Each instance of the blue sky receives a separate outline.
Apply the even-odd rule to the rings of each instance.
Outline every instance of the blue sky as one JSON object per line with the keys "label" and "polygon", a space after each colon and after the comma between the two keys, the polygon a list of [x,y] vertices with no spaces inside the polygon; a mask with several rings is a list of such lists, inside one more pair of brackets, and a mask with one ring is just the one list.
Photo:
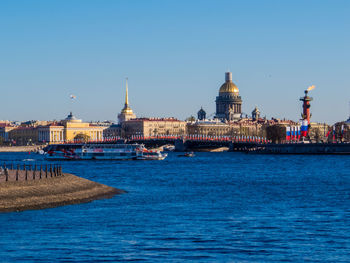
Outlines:
{"label": "blue sky", "polygon": [[[350,1],[179,1],[138,1],[134,0],[116,1],[63,0],[57,1],[0,1],[0,86],[1,92],[0,119],[20,120],[37,119],[63,119],[71,109],[79,117],[85,120],[116,120],[124,102],[125,90],[125,77],[129,77],[129,99],[131,107],[138,116],[176,117],[182,119],[197,113],[201,106],[210,114],[215,113],[215,98],[224,79],[224,71],[230,71],[243,99],[243,112],[250,114],[256,104],[264,116],[299,120],[302,105],[299,100],[307,86],[316,85],[311,94],[314,98],[312,105],[312,121],[331,123],[349,118],[350,84]],[[69,98],[69,94],[75,94],[78,98],[72,103]]]}

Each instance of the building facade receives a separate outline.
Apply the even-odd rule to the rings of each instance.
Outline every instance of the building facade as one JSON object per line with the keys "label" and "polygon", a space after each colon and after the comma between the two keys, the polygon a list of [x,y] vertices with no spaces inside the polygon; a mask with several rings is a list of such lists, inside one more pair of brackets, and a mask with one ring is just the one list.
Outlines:
{"label": "building facade", "polygon": [[13,127],[8,133],[8,141],[10,141],[17,145],[24,145],[42,143],[57,143],[70,142],[78,140],[90,141],[103,140],[103,131],[109,127],[105,126],[99,126],[84,122],[82,120],[78,119],[71,113],[67,117],[67,118],[59,122],[51,122],[47,125],[35,126],[23,126]]}
{"label": "building facade", "polygon": [[230,135],[231,128],[229,124],[218,120],[199,120],[195,122],[188,122],[187,125],[187,135],[193,135],[212,136],[223,136]]}
{"label": "building facade", "polygon": [[3,122],[5,123],[0,123],[0,139],[2,143],[11,141],[10,140],[10,131],[16,128],[16,126],[9,124],[11,123],[7,123]]}
{"label": "building facade", "polygon": [[128,137],[137,135],[146,137],[150,136],[165,135],[182,135],[186,134],[186,122],[173,118],[138,118],[125,121],[121,124],[121,130],[122,136],[128,138]]}
{"label": "building facade", "polygon": [[37,144],[39,140],[38,133],[38,128],[36,127],[26,127],[20,126],[11,130],[9,133],[9,142],[10,140],[13,144],[20,145],[30,145]]}

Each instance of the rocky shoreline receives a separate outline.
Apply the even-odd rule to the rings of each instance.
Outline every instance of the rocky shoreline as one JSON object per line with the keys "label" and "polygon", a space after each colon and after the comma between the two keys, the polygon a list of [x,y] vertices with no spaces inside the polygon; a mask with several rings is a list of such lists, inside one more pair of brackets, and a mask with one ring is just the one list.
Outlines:
{"label": "rocky shoreline", "polygon": [[50,208],[67,205],[83,203],[89,202],[98,199],[109,198],[117,194],[125,193],[124,191],[98,183],[70,174],[64,174],[63,176],[44,178],[39,180],[25,181],[8,181],[0,183],[0,212],[8,212],[30,210]]}

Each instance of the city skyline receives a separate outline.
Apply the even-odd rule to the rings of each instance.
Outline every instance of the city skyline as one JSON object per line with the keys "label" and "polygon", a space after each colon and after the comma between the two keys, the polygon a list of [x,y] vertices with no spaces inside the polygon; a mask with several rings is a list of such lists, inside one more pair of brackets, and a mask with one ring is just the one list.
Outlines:
{"label": "city skyline", "polygon": [[[125,77],[129,78],[129,105],[138,117],[174,117],[183,119],[196,114],[202,105],[208,116],[215,112],[215,98],[224,80],[224,72],[230,71],[243,99],[242,111],[250,115],[256,104],[259,108],[262,116],[299,120],[301,112],[300,98],[308,86],[315,85],[316,89],[310,94],[314,99],[311,105],[312,121],[332,123],[349,118],[350,83],[348,78],[350,53],[347,48],[350,42],[346,29],[350,23],[348,15],[350,4],[346,1],[321,1],[282,3],[270,1],[259,2],[203,1],[199,4],[181,1],[164,3],[160,1],[109,2],[85,1],[62,1],[49,3],[44,1],[0,2],[0,30],[3,40],[0,44],[0,83],[2,91],[1,119],[17,120],[21,121],[33,119],[45,120],[62,119],[72,110],[75,115],[85,120],[116,120],[124,104],[125,92]],[[69,97],[70,93],[76,95],[77,99],[72,106]]]}

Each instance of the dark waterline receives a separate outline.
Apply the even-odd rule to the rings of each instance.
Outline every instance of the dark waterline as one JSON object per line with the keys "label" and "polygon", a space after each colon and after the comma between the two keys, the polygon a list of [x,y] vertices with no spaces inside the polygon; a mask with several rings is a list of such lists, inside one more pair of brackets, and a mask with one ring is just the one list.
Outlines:
{"label": "dark waterline", "polygon": [[[348,156],[303,156],[249,155],[238,153],[197,153],[195,158],[178,158],[176,153],[171,153],[165,161],[95,161],[61,162],[64,171],[129,192],[111,199],[99,200],[85,204],[42,210],[0,214],[0,262],[23,261],[27,262],[54,261],[78,262],[139,261],[160,262],[177,261],[284,262],[350,262],[350,160]],[[39,156],[22,153],[0,153],[0,162],[20,162],[24,159],[39,159]],[[47,163],[41,159],[36,163]]]}

